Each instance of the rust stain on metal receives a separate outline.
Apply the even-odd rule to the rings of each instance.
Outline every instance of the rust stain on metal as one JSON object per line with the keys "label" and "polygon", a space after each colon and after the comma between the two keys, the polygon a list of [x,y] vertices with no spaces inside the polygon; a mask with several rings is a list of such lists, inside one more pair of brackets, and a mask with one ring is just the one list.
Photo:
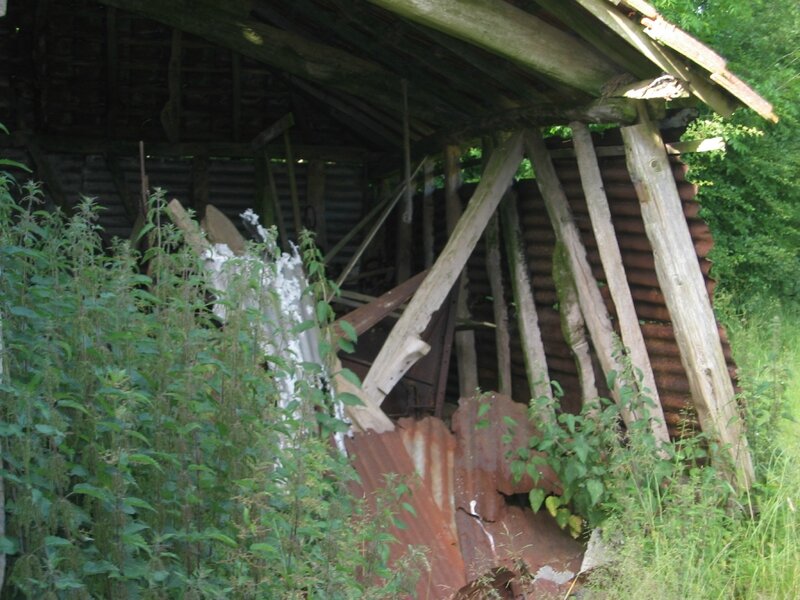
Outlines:
{"label": "rust stain on metal", "polygon": [[400,434],[406,449],[418,474],[431,493],[435,502],[448,522],[453,536],[457,537],[455,518],[454,483],[454,460],[456,440],[443,421],[433,417],[427,417],[421,420],[416,420],[409,418],[400,419],[397,424],[397,430]]}
{"label": "rust stain on metal", "polygon": [[[456,520],[461,548],[469,579],[475,579],[498,566],[518,571],[520,561],[533,573],[545,565],[560,570],[579,564],[583,549],[554,523],[551,517],[544,513],[534,514],[530,509],[510,504],[510,497],[516,494],[526,494],[535,485],[527,474],[517,482],[512,475],[508,453],[527,444],[527,439],[536,432],[528,419],[528,407],[497,393],[475,398],[461,398],[459,408],[453,416],[453,427],[457,441],[455,462]],[[556,493],[561,491],[555,475],[549,468],[540,468],[541,477],[537,486]],[[478,417],[481,404],[488,404],[490,409]],[[510,430],[512,438],[504,444],[503,438]]]}
{"label": "rust stain on metal", "polygon": [[451,597],[455,592],[466,584],[464,561],[460,553],[458,541],[451,527],[451,518],[441,511],[427,485],[416,473],[413,462],[404,444],[402,435],[397,431],[380,434],[370,432],[356,435],[347,442],[347,448],[361,481],[361,491],[368,499],[385,486],[387,474],[394,473],[405,479],[411,490],[410,496],[403,498],[413,509],[414,515],[407,512],[398,516],[405,528],[393,528],[392,533],[398,541],[391,547],[391,561],[398,560],[408,546],[426,547],[431,572],[421,574],[417,587],[417,597],[434,599]]}

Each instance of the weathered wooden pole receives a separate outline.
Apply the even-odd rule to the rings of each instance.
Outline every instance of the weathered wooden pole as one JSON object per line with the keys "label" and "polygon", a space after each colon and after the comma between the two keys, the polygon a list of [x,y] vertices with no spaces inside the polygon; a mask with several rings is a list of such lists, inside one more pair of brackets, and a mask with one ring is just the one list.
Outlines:
{"label": "weathered wooden pole", "polygon": [[511,182],[522,157],[522,133],[517,133],[509,138],[493,152],[482,179],[444,248],[426,278],[391,332],[386,342],[380,351],[363,383],[364,392],[372,406],[379,406],[397,382],[416,361],[427,353],[429,346],[419,338],[427,326],[433,313],[441,306],[465,266],[483,231]]}
{"label": "weathered wooden pole", "polygon": [[574,281],[580,307],[595,350],[605,376],[609,378],[612,372],[616,374],[615,383],[611,391],[625,421],[629,425],[638,418],[637,413],[622,403],[620,392],[624,370],[623,365],[616,358],[617,350],[614,343],[614,332],[608,312],[597,283],[593,276],[579,232],[564,192],[541,134],[537,129],[527,134],[525,140],[526,149],[536,175],[536,181],[542,196],[558,242],[562,243],[568,260],[570,273]]}
{"label": "weathered wooden pole", "polygon": [[[463,212],[459,192],[461,184],[460,157],[460,148],[449,144],[444,151],[444,163],[446,218],[446,227],[448,235],[452,234]],[[474,330],[468,329],[455,332],[454,336],[458,371],[460,397],[472,397],[478,387],[477,362]],[[457,321],[469,321],[471,316],[468,306],[468,275],[466,267],[460,275],[456,309],[456,315]]]}
{"label": "weathered wooden pole", "polygon": [[647,351],[625,271],[596,155],[588,127],[581,122],[572,122],[573,142],[583,189],[601,261],[606,277],[606,281],[616,310],[622,342],[627,349],[633,366],[642,372],[642,392],[653,401],[653,405],[645,408],[649,412],[650,424],[659,441],[669,441],[669,436],[649,356]]}
{"label": "weathered wooden pole", "polygon": [[650,121],[622,128],[628,167],[639,198],[646,233],[653,250],[656,272],[672,321],[682,363],[689,381],[692,396],[703,431],[718,441],[732,462],[734,482],[742,489],[749,488],[754,480],[754,472],[748,444],[737,408],[734,389],[728,372],[716,322],[662,138],[656,127]]}
{"label": "weathered wooden pole", "polygon": [[546,397],[552,400],[552,392],[539,322],[528,271],[517,207],[517,195],[510,190],[501,204],[501,219],[514,301],[516,307],[518,323],[526,371],[531,399]]}

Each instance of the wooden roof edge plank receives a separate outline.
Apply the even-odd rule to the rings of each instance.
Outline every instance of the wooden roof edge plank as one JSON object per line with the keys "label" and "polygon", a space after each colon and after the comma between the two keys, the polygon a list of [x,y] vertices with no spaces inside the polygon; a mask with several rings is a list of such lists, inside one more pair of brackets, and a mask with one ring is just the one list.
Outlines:
{"label": "wooden roof edge plank", "polygon": [[695,96],[721,115],[727,118],[735,111],[736,105],[726,92],[720,89],[709,78],[697,73],[677,55],[672,54],[669,48],[663,47],[644,32],[640,23],[635,22],[616,9],[612,0],[575,0],[583,7],[666,73],[674,76],[684,82]]}
{"label": "wooden roof edge plank", "polygon": [[710,73],[710,79],[735,97],[742,103],[767,120],[777,122],[778,118],[773,109],[772,104],[762,97],[727,68],[727,60],[701,41],[667,20],[650,4],[643,0],[607,0],[616,5],[621,4],[642,14],[641,23],[644,27],[644,33],[655,41],[668,47]]}
{"label": "wooden roof edge plank", "polygon": [[527,12],[508,3],[491,0],[472,0],[468,3],[457,0],[439,0],[434,3],[429,0],[367,0],[371,3],[402,17],[468,42],[575,88],[597,95],[605,82],[618,74],[614,66],[571,35]]}

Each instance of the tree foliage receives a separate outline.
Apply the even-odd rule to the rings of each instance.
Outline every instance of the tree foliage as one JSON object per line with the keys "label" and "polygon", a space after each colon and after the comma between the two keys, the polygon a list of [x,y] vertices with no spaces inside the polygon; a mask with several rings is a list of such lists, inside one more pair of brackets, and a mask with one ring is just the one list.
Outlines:
{"label": "tree foliage", "polygon": [[729,60],[730,67],[773,104],[781,122],[775,125],[767,123],[750,110],[740,110],[731,119],[723,120],[706,110],[690,128],[688,135],[695,139],[716,135],[725,136],[728,148],[724,154],[687,155],[693,179],[701,184],[700,198],[715,237],[716,246],[712,254],[715,275],[721,282],[721,290],[740,308],[753,308],[768,297],[798,302],[800,298],[800,115],[800,48],[796,42],[800,33],[800,5],[793,2],[718,0],[658,0],[654,3],[668,18],[708,44]]}

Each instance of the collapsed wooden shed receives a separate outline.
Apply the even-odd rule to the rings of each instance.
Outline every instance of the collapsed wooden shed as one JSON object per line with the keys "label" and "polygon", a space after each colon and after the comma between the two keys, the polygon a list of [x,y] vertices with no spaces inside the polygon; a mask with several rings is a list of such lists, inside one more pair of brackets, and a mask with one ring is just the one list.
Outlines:
{"label": "collapsed wooden shed", "polygon": [[[711,310],[708,252],[711,240],[677,155],[692,148],[675,141],[692,107],[701,101],[724,116],[743,106],[775,121],[771,106],[732,74],[723,58],[663,19],[648,3],[638,0],[293,0],[171,0],[10,0],[0,24],[0,119],[14,134],[2,140],[7,155],[33,163],[51,202],[70,212],[83,195],[99,198],[102,224],[110,235],[129,236],[140,219],[142,174],[203,216],[212,205],[232,218],[252,207],[288,241],[303,227],[314,230],[332,275],[343,283],[342,312],[362,336],[357,353],[341,358],[363,377],[363,407],[350,414],[356,428],[381,432],[396,429],[391,417],[447,416],[478,388],[498,391],[520,402],[550,393],[550,379],[562,383],[565,409],[578,410],[583,400],[618,392],[605,386],[608,373],[621,371],[614,340],[618,335],[657,403],[650,415],[626,414],[625,419],[648,418],[659,440],[698,425],[728,450],[732,482],[748,487],[754,474],[735,399],[729,348]],[[543,140],[540,127],[570,125],[572,141]],[[536,179],[514,179],[524,155],[530,159]],[[458,162],[469,147],[483,147],[483,160]],[[591,124],[606,125],[602,134],[590,132]]]}

